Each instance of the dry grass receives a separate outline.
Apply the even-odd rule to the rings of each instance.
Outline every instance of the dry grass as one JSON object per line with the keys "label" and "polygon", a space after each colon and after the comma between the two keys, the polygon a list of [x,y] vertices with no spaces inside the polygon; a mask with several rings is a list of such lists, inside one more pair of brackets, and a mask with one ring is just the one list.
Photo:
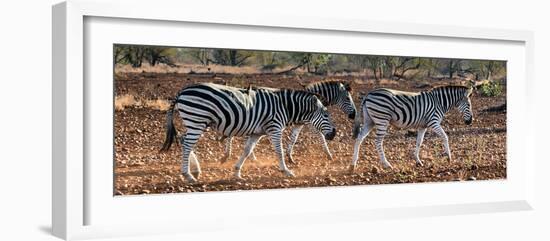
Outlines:
{"label": "dry grass", "polygon": [[148,99],[141,100],[137,98],[131,94],[126,94],[115,97],[115,111],[121,111],[129,107],[140,107],[151,108],[149,109],[164,111],[169,109],[170,103],[166,100],[160,99],[156,99],[152,100]]}
{"label": "dry grass", "polygon": [[123,94],[125,95],[117,96],[115,98],[115,110],[120,111],[124,110],[125,108],[135,106],[140,105],[140,102],[136,100],[136,99],[133,95],[129,94]]}
{"label": "dry grass", "polygon": [[[425,162],[425,167],[417,167],[412,154],[415,147],[415,136],[409,136],[407,131],[392,128],[384,144],[386,155],[396,170],[386,170],[380,165],[373,134],[366,138],[361,150],[359,162],[355,173],[351,174],[346,170],[353,156],[354,141],[351,135],[353,124],[336,106],[329,108],[338,130],[335,140],[328,143],[334,159],[328,159],[323,151],[317,134],[309,126],[302,132],[294,151],[294,159],[299,163],[289,165],[296,178],[285,178],[278,169],[278,161],[269,138],[263,138],[255,148],[256,161],[248,160],[242,169],[245,181],[233,179],[233,166],[244,149],[245,137],[235,137],[233,144],[233,154],[228,162],[221,164],[220,160],[224,153],[225,143],[219,141],[220,135],[213,131],[205,132],[194,149],[203,171],[198,183],[189,185],[181,176],[181,145],[161,154],[157,152],[165,139],[165,113],[153,109],[169,105],[161,99],[171,100],[180,88],[194,83],[215,81],[211,76],[176,74],[140,73],[122,74],[116,81],[116,91],[119,95],[132,94],[135,102],[140,102],[140,106],[127,106],[124,110],[115,112],[114,126],[115,130],[115,181],[114,186],[116,195],[126,195],[160,193],[173,193],[309,187],[385,184],[501,179],[506,178],[506,113],[484,112],[485,108],[502,104],[506,99],[505,93],[497,97],[487,97],[475,92],[472,99],[475,119],[471,126],[465,125],[459,112],[454,110],[444,118],[444,127],[450,140],[454,161],[450,164],[443,153],[443,143],[434,132],[427,132],[420,156]],[[419,81],[396,81],[382,80],[383,86],[369,77],[342,76],[334,79],[354,81],[353,96],[358,108],[358,92],[367,92],[375,88],[385,87],[409,91],[420,91],[435,85],[455,83],[458,79],[428,79]],[[300,88],[297,76],[273,75],[260,75],[252,77],[239,74],[220,76],[232,85],[241,86],[251,84],[255,86]],[[330,78],[313,75],[303,75],[299,81],[306,83]],[[180,118],[173,117],[177,130],[185,130]],[[288,128],[285,132],[285,137],[292,131]],[[417,87],[426,84],[430,86]]]}
{"label": "dry grass", "polygon": [[[115,69],[115,73],[140,73],[144,72],[153,73],[199,73],[199,74],[204,73],[233,74],[253,74],[264,73],[259,67],[249,66],[234,66],[212,65],[205,66],[203,65],[179,65],[176,67],[172,67],[165,65],[161,65],[151,66],[147,64],[143,64],[141,68],[133,68],[129,65],[116,65]],[[277,69],[277,68],[272,71],[275,72],[281,71],[284,69]]]}
{"label": "dry grass", "polygon": [[[262,66],[228,66],[211,64],[207,66],[194,64],[177,64],[177,67],[172,67],[163,64],[154,66],[144,63],[140,68],[133,68],[129,65],[125,65],[117,64],[115,67],[115,74],[132,73],[169,73],[192,74],[194,73],[199,74],[213,73],[222,74],[234,74],[232,75],[247,74],[276,73],[286,71],[294,66],[289,66],[277,67],[271,70],[262,70]],[[333,73],[329,75],[338,77],[343,76],[363,76],[371,72],[367,71],[357,72]],[[297,69],[293,72],[301,74],[306,74],[307,70],[303,69]]]}
{"label": "dry grass", "polygon": [[145,107],[147,107],[156,110],[165,111],[169,109],[170,105],[170,104],[167,100],[157,99],[155,100],[145,100]]}

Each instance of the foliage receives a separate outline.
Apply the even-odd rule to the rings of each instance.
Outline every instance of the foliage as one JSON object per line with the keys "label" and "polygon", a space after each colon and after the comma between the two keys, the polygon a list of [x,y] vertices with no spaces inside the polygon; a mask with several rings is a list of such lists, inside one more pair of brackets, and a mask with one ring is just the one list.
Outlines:
{"label": "foliage", "polygon": [[177,49],[173,48],[163,47],[143,46],[135,45],[116,45],[114,48],[114,64],[130,64],[132,67],[137,68],[141,67],[144,61],[148,62],[152,66],[154,66],[161,63],[166,64],[171,66],[175,66],[173,59],[177,52]]}
{"label": "foliage", "polygon": [[445,59],[414,57],[368,55],[334,54],[297,52],[261,51],[229,49],[185,48],[179,48],[127,45],[115,45],[114,54],[114,60],[115,64],[129,65],[135,68],[141,67],[144,62],[152,66],[163,64],[175,67],[175,63],[181,64],[200,65],[208,66],[213,64],[218,65],[240,67],[249,66],[266,73],[277,73],[281,74],[300,71],[318,75],[359,73],[375,79],[403,80],[438,79],[460,77],[466,77],[477,80],[484,79],[490,80],[499,79],[505,79],[506,73],[506,61],[484,60]]}
{"label": "foliage", "polygon": [[476,80],[483,79],[492,80],[493,76],[502,74],[505,69],[505,62],[501,61],[485,60],[472,60],[469,61],[465,70],[466,71],[473,74]]}
{"label": "foliage", "polygon": [[479,87],[479,91],[483,96],[490,97],[500,96],[502,93],[503,87],[498,82],[494,81],[487,81],[487,82],[483,84]]}

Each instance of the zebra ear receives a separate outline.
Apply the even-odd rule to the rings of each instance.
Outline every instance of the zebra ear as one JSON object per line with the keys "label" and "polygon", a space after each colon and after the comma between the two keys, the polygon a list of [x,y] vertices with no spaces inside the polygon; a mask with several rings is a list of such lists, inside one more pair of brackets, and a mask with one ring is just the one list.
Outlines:
{"label": "zebra ear", "polygon": [[473,86],[469,87],[469,88],[467,92],[467,96],[470,97],[473,92],[474,89],[478,87],[476,86]]}
{"label": "zebra ear", "polygon": [[321,102],[324,106],[327,106],[328,105],[328,101],[321,95],[317,93],[315,93],[309,92],[311,93],[317,97]]}
{"label": "zebra ear", "polygon": [[475,89],[484,84],[488,83],[490,81],[486,80],[477,81],[473,80],[469,80],[468,85],[468,87]]}
{"label": "zebra ear", "polygon": [[342,82],[342,85],[343,83],[345,89],[349,92],[353,91],[352,90],[351,82]]}
{"label": "zebra ear", "polygon": [[250,94],[250,93],[252,89],[252,85],[250,82],[248,86],[246,89],[246,94]]}
{"label": "zebra ear", "polygon": [[470,79],[471,80],[468,80],[467,86],[470,88],[477,86],[476,85],[475,81]]}

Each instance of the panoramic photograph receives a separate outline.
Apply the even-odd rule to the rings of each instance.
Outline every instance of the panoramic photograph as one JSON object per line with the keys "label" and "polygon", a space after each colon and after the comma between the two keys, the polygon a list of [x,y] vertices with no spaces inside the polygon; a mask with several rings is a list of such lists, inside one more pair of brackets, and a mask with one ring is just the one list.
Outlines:
{"label": "panoramic photograph", "polygon": [[507,73],[505,61],[489,60],[325,53],[113,44],[114,112],[114,170],[113,195],[131,195],[342,186],[438,182],[458,182],[506,179],[506,109]]}

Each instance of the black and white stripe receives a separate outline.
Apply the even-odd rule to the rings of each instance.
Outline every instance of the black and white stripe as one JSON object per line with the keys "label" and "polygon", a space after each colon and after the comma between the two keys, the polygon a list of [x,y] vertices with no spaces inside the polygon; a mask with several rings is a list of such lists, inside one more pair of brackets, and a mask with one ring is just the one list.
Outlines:
{"label": "black and white stripe", "polygon": [[[349,119],[354,119],[356,114],[356,109],[351,94],[351,87],[349,82],[335,81],[321,81],[319,82],[315,82],[307,85],[303,85],[304,90],[317,94],[322,97],[325,106],[338,106],[340,110],[347,114]],[[292,156],[293,148],[304,125],[297,125],[293,126],[287,151],[287,156],[290,163],[294,163]],[[231,137],[228,137],[226,144],[226,151],[224,156],[221,161],[224,162],[231,156]],[[321,133],[320,137],[324,150],[330,159],[332,159],[332,155],[328,147],[325,137]],[[256,158],[252,151],[251,157],[254,161]]]}
{"label": "black and white stripe", "polygon": [[267,134],[271,139],[279,158],[279,169],[289,176],[293,176],[292,172],[288,169],[284,161],[284,154],[281,144],[282,132],[286,126],[296,124],[311,124],[329,140],[334,138],[336,131],[326,108],[315,94],[305,91],[301,91],[281,89],[255,88],[243,89],[210,83],[202,83],[189,86],[180,91],[167,114],[166,138],[161,151],[168,150],[173,142],[177,135],[173,122],[173,110],[176,106],[186,128],[186,132],[181,138],[183,151],[182,174],[190,183],[196,180],[190,172],[189,161],[191,160],[197,168],[192,173],[198,177],[200,173],[199,163],[193,152],[193,148],[202,134],[208,127],[224,136],[249,136],[244,152],[239,161],[235,166],[236,171],[235,176],[240,178],[240,171],[245,159],[262,136]]}
{"label": "black and white stripe", "polygon": [[[349,82],[333,81],[322,81],[309,84],[303,87],[305,90],[319,95],[324,98],[326,106],[336,106],[347,115],[349,119],[354,119],[356,115],[356,108],[351,93],[351,86]],[[293,148],[304,125],[297,125],[292,130],[287,152],[289,160],[289,162],[294,163],[292,156]],[[332,160],[333,158],[327,143],[323,135],[320,135],[320,139],[326,154]]]}
{"label": "black and white stripe", "polygon": [[400,128],[413,128],[418,129],[416,148],[414,153],[417,164],[422,165],[422,162],[419,157],[419,149],[422,143],[427,128],[431,129],[443,139],[446,152],[450,161],[452,159],[447,136],[441,125],[444,115],[451,109],[455,107],[462,113],[464,121],[468,125],[472,123],[473,117],[470,98],[472,92],[472,88],[461,86],[445,86],[434,88],[428,91],[415,93],[386,89],[377,89],[372,91],[366,95],[361,97],[361,108],[363,120],[361,121],[359,115],[354,126],[354,137],[356,141],[354,149],[354,154],[350,169],[353,170],[356,166],[359,154],[360,145],[369,132],[374,129],[376,134],[375,145],[380,158],[381,163],[386,167],[392,168],[390,163],[386,160],[383,148],[383,140],[390,125]]}

